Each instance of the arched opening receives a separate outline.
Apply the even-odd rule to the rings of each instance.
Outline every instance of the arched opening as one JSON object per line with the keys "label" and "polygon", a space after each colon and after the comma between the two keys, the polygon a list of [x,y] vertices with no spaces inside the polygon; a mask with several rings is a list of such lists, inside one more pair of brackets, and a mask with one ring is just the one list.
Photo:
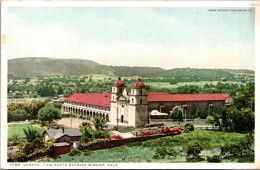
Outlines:
{"label": "arched opening", "polygon": [[140,99],[140,104],[143,104],[143,99]]}
{"label": "arched opening", "polygon": [[134,99],[132,97],[132,103],[134,103]]}
{"label": "arched opening", "polygon": [[107,113],[106,118],[106,120],[109,121],[109,115]]}
{"label": "arched opening", "polygon": [[140,90],[140,94],[142,95],[142,90]]}
{"label": "arched opening", "polygon": [[121,122],[122,124],[124,120],[124,116],[122,115],[121,115]]}

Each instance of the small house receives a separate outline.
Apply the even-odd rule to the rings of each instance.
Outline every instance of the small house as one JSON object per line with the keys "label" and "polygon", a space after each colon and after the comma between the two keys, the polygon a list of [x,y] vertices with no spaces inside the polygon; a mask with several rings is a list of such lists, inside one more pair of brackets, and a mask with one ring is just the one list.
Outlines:
{"label": "small house", "polygon": [[70,128],[66,129],[62,128],[64,129],[57,129],[47,130],[43,132],[43,136],[46,142],[49,138],[54,138],[55,140],[54,147],[55,145],[55,156],[59,156],[59,155],[68,153],[70,149],[70,144],[72,141],[74,149],[75,148],[78,148],[80,143],[79,140],[81,136],[83,136],[79,129],[75,128]]}

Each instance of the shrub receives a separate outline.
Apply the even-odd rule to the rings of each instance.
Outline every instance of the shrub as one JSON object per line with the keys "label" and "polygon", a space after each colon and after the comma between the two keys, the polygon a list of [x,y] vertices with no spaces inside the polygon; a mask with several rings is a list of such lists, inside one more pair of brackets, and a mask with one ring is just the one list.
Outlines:
{"label": "shrub", "polygon": [[23,142],[18,145],[19,150],[11,159],[11,161],[18,162],[25,162],[33,159],[38,157],[45,156],[51,156],[53,155],[54,147],[55,140],[53,138],[49,138],[46,142],[44,141],[40,138],[36,138],[33,142]]}
{"label": "shrub", "polygon": [[87,138],[89,137],[82,135],[84,136],[80,137],[80,143],[83,144],[84,144],[90,140],[90,138]]}
{"label": "shrub", "polygon": [[94,139],[102,138],[106,138],[110,137],[110,135],[108,131],[100,130],[95,130],[94,132],[93,130],[92,137]]}
{"label": "shrub", "polygon": [[205,119],[207,117],[207,113],[206,109],[200,106],[196,109],[196,116],[202,118],[200,119]]}
{"label": "shrub", "polygon": [[118,131],[118,127],[116,126],[114,126],[112,130]]}
{"label": "shrub", "polygon": [[205,121],[207,123],[212,125],[212,127],[215,121],[214,117],[212,115],[208,115]]}
{"label": "shrub", "polygon": [[238,156],[238,155],[242,156],[244,153],[247,154],[251,152],[252,152],[251,147],[253,145],[254,141],[254,136],[251,134],[249,134],[247,135],[239,140],[239,141],[235,143],[231,143],[224,145],[221,146],[221,154],[224,155],[229,154],[234,156]]}
{"label": "shrub", "polygon": [[200,157],[199,155],[203,149],[201,145],[200,146],[199,141],[191,141],[193,142],[189,142],[186,149],[187,159],[190,159],[192,155],[192,159],[196,159]]}
{"label": "shrub", "polygon": [[85,149],[87,150],[84,150],[82,151],[84,155],[85,156],[93,154],[95,152]]}
{"label": "shrub", "polygon": [[220,163],[221,162],[221,158],[218,156],[215,156],[211,157],[207,157],[207,161],[209,162]]}
{"label": "shrub", "polygon": [[172,110],[171,112],[170,110],[170,115],[169,116],[172,120],[173,121],[177,121],[180,122],[178,123],[183,122],[183,114],[182,116],[183,111],[182,108],[178,107],[180,106],[175,106]]}
{"label": "shrub", "polygon": [[40,137],[40,133],[34,128],[32,127],[28,127],[26,131],[26,129],[23,129],[25,135],[28,142],[33,142],[35,139]]}
{"label": "shrub", "polygon": [[184,127],[184,131],[187,132],[194,131],[194,125],[190,123],[186,123]]}
{"label": "shrub", "polygon": [[14,146],[15,145],[18,145],[21,141],[20,137],[18,136],[20,135],[15,134],[17,135],[14,135],[11,137],[13,141]]}
{"label": "shrub", "polygon": [[160,159],[160,155],[157,153],[156,152],[153,156],[154,159]]}
{"label": "shrub", "polygon": [[176,151],[172,148],[162,147],[156,147],[155,150],[155,154],[153,156],[154,159],[161,159],[159,158],[163,159],[167,156],[175,156],[177,155]]}
{"label": "shrub", "polygon": [[81,151],[80,150],[76,148],[72,148],[68,154],[70,156],[74,156],[81,155]]}
{"label": "shrub", "polygon": [[25,110],[18,109],[14,110],[12,113],[11,111],[11,116],[10,121],[26,121],[24,120],[29,119],[29,115]]}

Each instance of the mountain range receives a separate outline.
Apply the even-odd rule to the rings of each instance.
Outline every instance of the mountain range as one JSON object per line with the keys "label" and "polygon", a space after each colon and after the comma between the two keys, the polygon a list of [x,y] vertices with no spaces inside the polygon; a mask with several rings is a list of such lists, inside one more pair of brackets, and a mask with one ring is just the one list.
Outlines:
{"label": "mountain range", "polygon": [[208,79],[212,78],[214,79],[218,79],[222,77],[234,77],[235,74],[242,73],[254,74],[254,71],[250,70],[218,69],[206,69],[184,68],[176,68],[168,70],[162,68],[156,67],[141,67],[119,66],[108,66],[97,63],[93,61],[80,59],[57,59],[41,57],[32,57],[28,58],[22,58],[12,59],[8,60],[8,78],[21,77],[31,77],[54,76],[58,75],[61,76],[80,76],[90,74],[102,74],[114,76],[126,76],[124,77],[132,76],[151,77],[175,78],[196,77],[204,79]]}

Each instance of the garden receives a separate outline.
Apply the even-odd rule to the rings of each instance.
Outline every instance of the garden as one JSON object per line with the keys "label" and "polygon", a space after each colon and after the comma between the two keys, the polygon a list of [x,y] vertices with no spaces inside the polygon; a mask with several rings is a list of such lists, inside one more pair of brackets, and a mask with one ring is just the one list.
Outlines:
{"label": "garden", "polygon": [[195,131],[175,136],[170,136],[164,137],[142,142],[137,142],[125,144],[125,145],[108,149],[94,151],[84,150],[70,150],[74,153],[63,155],[56,159],[50,159],[51,162],[155,162],[167,163],[190,162],[250,162],[254,162],[254,134],[252,133],[243,134],[231,132],[220,132],[204,130],[195,130]]}

